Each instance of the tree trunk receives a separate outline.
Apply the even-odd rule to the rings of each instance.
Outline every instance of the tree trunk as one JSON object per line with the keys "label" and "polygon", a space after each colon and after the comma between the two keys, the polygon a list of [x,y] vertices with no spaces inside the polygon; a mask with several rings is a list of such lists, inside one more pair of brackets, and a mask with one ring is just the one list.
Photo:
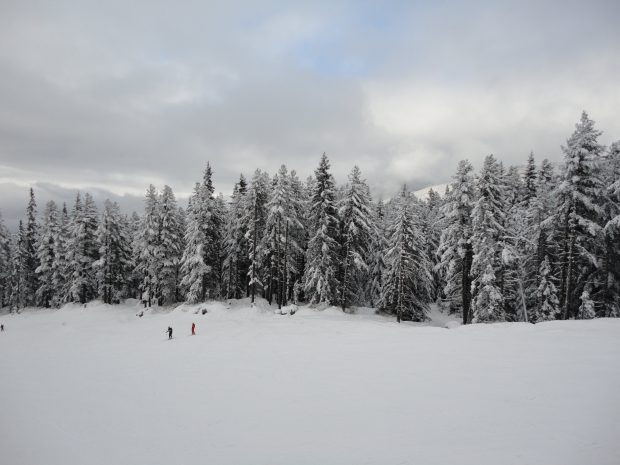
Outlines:
{"label": "tree trunk", "polygon": [[342,309],[344,313],[346,310],[346,294],[348,274],[348,256],[349,246],[347,243],[344,260],[344,267],[342,284],[341,299]]}
{"label": "tree trunk", "polygon": [[466,246],[465,255],[463,259],[461,275],[462,295],[463,324],[467,324],[471,323],[471,274],[470,276],[473,254],[471,244],[467,243]]}
{"label": "tree trunk", "polygon": [[287,273],[288,275],[287,265],[288,259],[287,261],[288,247],[288,234],[289,224],[287,219],[285,227],[285,237],[284,252],[283,273],[282,278],[281,297],[281,301],[283,301],[283,305],[286,306],[288,298],[287,294],[288,292],[288,278]]}
{"label": "tree trunk", "polygon": [[563,319],[568,319],[570,315],[571,311],[570,306],[571,308],[572,281],[572,271],[574,258],[573,255],[573,251],[574,243],[575,239],[573,234],[570,234],[569,239],[570,239],[566,267],[566,276],[565,289],[564,304]]}

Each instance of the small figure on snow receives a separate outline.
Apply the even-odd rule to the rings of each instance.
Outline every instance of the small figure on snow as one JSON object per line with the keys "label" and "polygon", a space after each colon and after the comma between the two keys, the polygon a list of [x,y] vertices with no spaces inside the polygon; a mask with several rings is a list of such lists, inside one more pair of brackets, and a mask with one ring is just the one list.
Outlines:
{"label": "small figure on snow", "polygon": [[0,326],[0,331],[3,332],[4,332],[4,326],[2,323]]}
{"label": "small figure on snow", "polygon": [[173,331],[172,327],[168,327],[167,330],[169,340],[170,339],[172,339],[172,335]]}
{"label": "small figure on snow", "polygon": [[195,335],[195,330],[196,326],[194,322],[193,322],[191,327],[191,331],[192,335]]}

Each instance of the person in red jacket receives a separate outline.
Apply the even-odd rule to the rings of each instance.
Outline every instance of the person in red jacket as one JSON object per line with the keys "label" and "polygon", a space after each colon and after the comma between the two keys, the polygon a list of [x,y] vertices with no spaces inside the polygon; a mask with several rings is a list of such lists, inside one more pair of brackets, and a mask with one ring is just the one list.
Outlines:
{"label": "person in red jacket", "polygon": [[195,323],[192,323],[192,325],[191,329],[192,335],[195,335],[195,330],[196,326]]}

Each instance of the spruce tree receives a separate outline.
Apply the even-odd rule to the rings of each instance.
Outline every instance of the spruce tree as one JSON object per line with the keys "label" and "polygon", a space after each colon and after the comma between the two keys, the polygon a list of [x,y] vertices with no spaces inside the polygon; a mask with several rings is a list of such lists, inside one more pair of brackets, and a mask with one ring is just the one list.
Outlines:
{"label": "spruce tree", "polygon": [[427,259],[425,251],[425,241],[420,227],[415,222],[410,196],[405,186],[397,199],[393,201],[393,210],[389,216],[388,223],[388,246],[385,257],[386,268],[384,277],[381,304],[381,308],[388,313],[395,314],[399,323],[403,320],[425,321],[431,293],[431,281],[430,264]]}
{"label": "spruce tree", "polygon": [[39,265],[36,270],[40,284],[36,293],[36,300],[39,305],[48,308],[56,301],[56,293],[62,290],[55,287],[53,278],[56,273],[55,267],[57,263],[55,256],[56,250],[56,241],[60,232],[59,229],[59,214],[57,206],[53,200],[46,204],[43,221],[40,231],[37,247],[37,258]]}
{"label": "spruce tree", "polygon": [[23,254],[24,284],[25,305],[36,305],[36,292],[38,288],[38,279],[36,270],[39,265],[37,255],[38,231],[38,225],[36,220],[37,208],[33,189],[30,187],[30,197],[26,212],[26,224],[24,233]]}
{"label": "spruce tree", "polygon": [[383,283],[383,276],[385,272],[385,263],[384,256],[387,249],[385,216],[384,211],[385,207],[382,198],[376,204],[373,214],[372,229],[372,242],[370,250],[370,281],[368,293],[369,302],[371,307],[376,308],[380,306]]}
{"label": "spruce tree", "polygon": [[172,303],[176,301],[178,293],[178,283],[179,270],[183,249],[183,237],[184,233],[179,216],[179,212],[175,197],[171,188],[166,185],[163,189],[160,200],[159,211],[160,232],[159,235],[159,246],[160,250],[158,255],[160,263],[159,276],[158,280],[160,284],[160,305],[166,303]]}
{"label": "spruce tree", "polygon": [[551,271],[549,257],[546,256],[541,263],[539,274],[540,278],[536,295],[538,303],[534,317],[534,321],[538,322],[550,320],[554,320],[558,314],[559,310],[559,304],[558,293]]}
{"label": "spruce tree", "polygon": [[264,255],[262,249],[263,237],[266,225],[267,217],[267,210],[266,206],[269,198],[269,179],[268,175],[260,170],[256,170],[252,178],[246,199],[245,208],[245,214],[243,218],[243,223],[246,230],[246,238],[248,242],[248,256],[249,260],[248,279],[248,283],[252,304],[255,301],[256,291],[262,289],[264,280],[261,278],[264,272],[262,259]]}
{"label": "spruce tree", "polygon": [[0,214],[0,308],[9,305],[10,293],[10,285],[11,277],[10,273],[11,265],[11,244],[10,235],[4,223],[1,213]]}
{"label": "spruce tree", "polygon": [[200,184],[197,183],[187,209],[187,223],[185,237],[185,246],[181,262],[181,272],[182,278],[181,283],[188,303],[197,303],[204,300],[207,275],[211,269],[205,262],[204,250],[206,241],[203,224],[204,216],[200,197],[202,189]]}
{"label": "spruce tree", "polygon": [[604,193],[604,229],[601,234],[601,241],[603,245],[601,269],[599,273],[602,283],[601,296],[601,316],[610,317],[620,317],[620,141],[612,144],[608,151],[604,165],[605,169],[603,181],[607,187]]}
{"label": "spruce tree", "polygon": [[476,198],[474,181],[472,173],[473,168],[469,161],[463,159],[459,164],[449,191],[442,209],[444,220],[444,227],[442,231],[438,248],[439,262],[437,266],[444,278],[445,286],[443,290],[444,297],[452,310],[461,310],[464,325],[472,321],[471,309],[471,267],[473,259],[472,238],[472,211]]}
{"label": "spruce tree", "polygon": [[138,260],[136,264],[143,278],[141,286],[142,296],[142,300],[146,305],[151,306],[159,303],[161,284],[161,278],[162,258],[160,237],[161,231],[160,208],[159,196],[155,187],[151,184],[148,188],[145,197],[145,210],[142,219],[142,224],[138,234],[138,241],[139,253]]}
{"label": "spruce tree", "polygon": [[54,288],[53,298],[51,304],[53,307],[58,308],[63,304],[70,300],[70,287],[71,279],[69,271],[68,253],[68,249],[70,241],[70,228],[71,224],[65,203],[59,216],[58,232],[54,240],[54,251],[53,272],[51,281]]}
{"label": "spruce tree", "polygon": [[561,225],[561,252],[562,256],[561,271],[561,293],[560,297],[563,318],[579,317],[578,299],[583,292],[586,282],[595,281],[594,275],[598,266],[597,252],[600,246],[597,242],[601,228],[601,198],[603,187],[599,169],[599,165],[604,147],[597,142],[601,132],[594,128],[594,123],[584,111],[574,132],[563,149],[565,160],[563,178],[556,195],[558,200],[556,222]]}
{"label": "spruce tree", "polygon": [[342,251],[341,256],[340,303],[343,311],[345,311],[349,302],[359,303],[360,291],[366,287],[368,282],[369,254],[371,243],[373,237],[371,199],[369,189],[365,181],[361,177],[360,169],[356,165],[349,176],[349,183],[342,199],[339,203],[338,213],[341,223],[341,235],[340,246]]}
{"label": "spruce tree", "polygon": [[312,304],[321,303],[334,304],[339,301],[337,293],[338,284],[337,280],[338,256],[337,228],[338,224],[336,216],[334,179],[329,170],[330,166],[325,152],[321,158],[319,166],[315,171],[315,182],[311,201],[310,218],[310,237],[307,252],[306,266],[304,278],[304,288],[307,300]]}
{"label": "spruce tree", "polygon": [[26,241],[26,234],[23,222],[20,218],[17,234],[13,237],[13,241],[11,261],[11,276],[10,278],[11,292],[9,300],[11,312],[17,312],[26,306],[26,274],[25,263],[26,249],[25,245]]}
{"label": "spruce tree", "polygon": [[127,294],[127,287],[131,274],[131,243],[127,229],[128,227],[116,203],[106,200],[104,204],[104,209],[97,233],[99,248],[99,258],[93,265],[97,272],[99,297],[107,304],[118,304]]}
{"label": "spruce tree", "polygon": [[78,192],[72,214],[70,239],[68,246],[68,268],[71,278],[69,292],[72,301],[85,303],[95,298],[97,294],[97,284],[93,264],[98,258],[98,247],[96,239],[96,234],[98,225],[97,218],[97,210],[91,195],[86,192],[83,203]]}
{"label": "spruce tree", "polygon": [[501,258],[503,250],[503,244],[505,217],[502,195],[501,168],[493,155],[488,155],[485,160],[477,181],[477,200],[472,211],[472,243],[473,257],[471,270],[472,278],[472,322],[504,321],[505,317],[501,287],[497,274],[502,272]]}

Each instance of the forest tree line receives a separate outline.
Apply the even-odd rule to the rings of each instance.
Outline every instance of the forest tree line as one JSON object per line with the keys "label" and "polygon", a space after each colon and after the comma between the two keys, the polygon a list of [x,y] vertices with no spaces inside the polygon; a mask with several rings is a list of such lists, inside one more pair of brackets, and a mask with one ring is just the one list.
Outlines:
{"label": "forest tree line", "polygon": [[24,217],[15,234],[10,234],[0,218],[0,306],[15,311],[28,306],[57,307],[69,302],[85,303],[96,298],[113,305],[127,298],[139,298],[146,306],[201,302],[211,299],[263,298],[280,307],[299,302],[339,306],[345,311],[353,306],[371,306],[400,320],[424,321],[430,304],[437,303],[451,312],[461,314],[464,322],[523,321],[620,316],[620,141],[605,148],[598,140],[601,134],[585,112],[563,148],[564,163],[556,168],[546,159],[537,164],[531,153],[524,168],[506,167],[490,154],[477,174],[467,160],[461,161],[444,193],[429,191],[427,199],[419,199],[404,187],[387,202],[374,200],[358,166],[353,168],[345,185],[337,186],[324,153],[314,175],[303,181],[284,165],[273,176],[257,168],[249,180],[241,175],[228,201],[214,191],[211,167],[208,163],[200,182],[196,183],[186,209],[180,208],[169,185],[158,191],[152,184],[146,191],[143,214],[124,215],[117,204],[106,200],[100,213],[90,193],[78,193],[72,206],[47,202],[40,217],[32,188]]}

